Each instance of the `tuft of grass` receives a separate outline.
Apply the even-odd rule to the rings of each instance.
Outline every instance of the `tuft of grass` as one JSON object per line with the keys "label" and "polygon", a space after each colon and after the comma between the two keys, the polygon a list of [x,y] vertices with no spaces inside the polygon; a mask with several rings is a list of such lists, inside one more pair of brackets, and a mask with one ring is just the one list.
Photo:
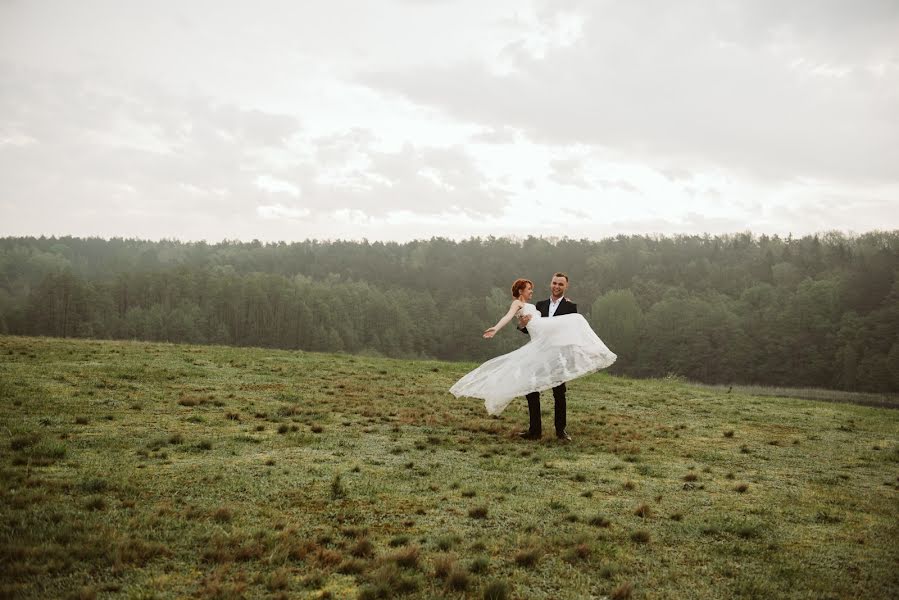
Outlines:
{"label": "tuft of grass", "polygon": [[821,510],[816,513],[815,517],[815,521],[819,523],[832,524],[842,522],[842,517],[838,515],[832,513],[826,510]]}
{"label": "tuft of grass", "polygon": [[375,571],[369,577],[371,583],[363,587],[360,591],[358,598],[363,599],[391,598],[402,595],[412,593],[418,590],[422,584],[420,576],[402,571],[394,564],[387,563]]}
{"label": "tuft of grass", "polygon": [[645,544],[650,542],[651,538],[650,533],[645,530],[638,530],[631,533],[630,538],[633,542],[641,544]]}
{"label": "tuft of grass", "polygon": [[19,451],[34,445],[40,440],[40,435],[32,432],[33,433],[22,434],[13,436],[10,440],[9,446],[12,451]]}
{"label": "tuft of grass", "polygon": [[366,570],[367,564],[365,561],[357,558],[352,558],[343,561],[337,568],[337,572],[344,574],[354,575],[362,573]]}
{"label": "tuft of grass", "polygon": [[723,436],[726,438],[733,438],[734,436],[734,430],[727,430],[723,432]]}
{"label": "tuft of grass", "polygon": [[172,553],[167,546],[159,543],[145,541],[131,537],[117,543],[112,550],[112,560],[114,571],[121,572],[129,565],[140,567],[144,567],[153,560],[157,558],[170,556]]}
{"label": "tuft of grass", "polygon": [[494,580],[488,583],[484,588],[482,596],[484,600],[508,600],[511,594],[511,587],[507,582]]}
{"label": "tuft of grass", "polygon": [[734,487],[735,491],[739,493],[745,493],[748,489],[749,485],[745,483],[741,483]]}
{"label": "tuft of grass", "polygon": [[93,511],[98,511],[105,510],[107,506],[104,498],[100,496],[94,496],[85,501],[85,509]]}
{"label": "tuft of grass", "polygon": [[79,485],[80,490],[84,493],[89,494],[98,494],[107,491],[110,487],[109,483],[107,480],[100,478],[93,478],[81,482]]}
{"label": "tuft of grass", "polygon": [[454,535],[444,535],[437,538],[435,542],[436,547],[441,550],[446,551],[454,547],[460,540],[458,536]]}
{"label": "tuft of grass", "polygon": [[472,573],[480,574],[485,573],[488,571],[490,563],[489,558],[485,556],[477,556],[471,560],[468,566],[468,570]]}
{"label": "tuft of grass", "polygon": [[480,506],[469,509],[468,514],[469,517],[475,519],[486,519],[488,516],[488,510],[486,506]]}
{"label": "tuft of grass", "polygon": [[220,507],[212,512],[211,517],[214,521],[221,523],[225,523],[230,522],[233,518],[233,514],[232,510],[228,507]]}
{"label": "tuft of grass", "polygon": [[610,563],[608,564],[604,564],[599,570],[599,576],[605,579],[613,579],[618,572],[618,566]]}
{"label": "tuft of grass", "polygon": [[595,527],[606,528],[610,527],[611,523],[605,516],[601,515],[595,515],[589,519],[588,523]]}
{"label": "tuft of grass", "polygon": [[339,499],[344,498],[347,494],[346,490],[343,484],[341,479],[341,475],[337,472],[332,480],[330,487],[331,495],[331,499]]}
{"label": "tuft of grass", "polygon": [[539,549],[531,547],[519,550],[514,554],[513,559],[518,566],[526,568],[530,568],[536,565],[539,560],[541,554]]}
{"label": "tuft of grass", "polygon": [[396,552],[389,558],[399,566],[408,569],[413,569],[418,567],[420,558],[420,549],[416,546],[410,546]]}
{"label": "tuft of grass", "polygon": [[273,572],[269,577],[266,586],[270,591],[285,590],[289,588],[290,575],[290,571],[284,567]]}
{"label": "tuft of grass", "polygon": [[445,555],[439,555],[434,558],[434,576],[439,579],[446,579],[455,567],[455,558],[450,555],[443,554]]}
{"label": "tuft of grass", "polygon": [[632,597],[633,589],[633,584],[629,582],[624,582],[613,590],[609,596],[611,600],[627,600]]}
{"label": "tuft of grass", "polygon": [[592,549],[590,545],[586,543],[580,543],[573,547],[569,548],[565,556],[565,560],[572,563],[588,559],[592,553]]}
{"label": "tuft of grass", "polygon": [[374,555],[374,547],[372,543],[369,539],[362,537],[356,541],[356,543],[351,547],[349,551],[352,556],[360,558],[366,558]]}
{"label": "tuft of grass", "polygon": [[645,503],[642,503],[636,507],[634,511],[634,515],[643,518],[649,518],[651,515],[651,510],[650,506]]}
{"label": "tuft of grass", "polygon": [[446,579],[446,584],[449,589],[459,592],[467,590],[469,588],[471,580],[469,573],[463,568],[457,568],[450,573]]}

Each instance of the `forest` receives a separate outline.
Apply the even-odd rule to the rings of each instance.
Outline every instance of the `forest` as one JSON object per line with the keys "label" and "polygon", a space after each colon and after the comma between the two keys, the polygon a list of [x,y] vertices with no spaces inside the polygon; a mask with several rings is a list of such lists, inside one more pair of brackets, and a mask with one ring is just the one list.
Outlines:
{"label": "forest", "polygon": [[0,237],[0,334],[160,341],[370,354],[390,357],[480,361],[522,345],[528,337],[510,326],[491,341],[479,334],[503,315],[511,302],[510,285],[516,277],[534,280],[536,300],[548,297],[551,274],[561,270],[570,276],[568,295],[619,359],[610,372],[639,377],[679,376],[693,381],[824,388],[876,392],[899,392],[899,231],[878,231],[857,235],[834,232],[795,238],[746,233],[718,236],[619,236],[602,240],[478,238],[457,241],[441,238],[404,243],[357,241],[250,242],[224,241],[220,243],[64,237]]}

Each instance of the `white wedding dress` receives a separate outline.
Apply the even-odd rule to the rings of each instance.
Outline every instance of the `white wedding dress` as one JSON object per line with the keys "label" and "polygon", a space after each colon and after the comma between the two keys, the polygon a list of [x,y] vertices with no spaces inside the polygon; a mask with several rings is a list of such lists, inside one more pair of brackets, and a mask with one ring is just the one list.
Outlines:
{"label": "white wedding dress", "polygon": [[488,414],[495,415],[501,413],[514,399],[535,391],[543,391],[586,374],[606,368],[614,363],[617,357],[592,330],[584,317],[577,313],[543,318],[533,304],[525,304],[516,315],[530,315],[531,319],[526,326],[531,340],[525,345],[512,352],[491,359],[464,376],[449,389],[455,397],[463,396],[484,399]]}

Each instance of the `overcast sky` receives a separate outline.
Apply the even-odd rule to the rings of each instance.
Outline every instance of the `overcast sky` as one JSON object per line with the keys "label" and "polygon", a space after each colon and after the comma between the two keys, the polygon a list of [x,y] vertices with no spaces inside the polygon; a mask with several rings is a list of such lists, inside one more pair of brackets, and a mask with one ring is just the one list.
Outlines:
{"label": "overcast sky", "polygon": [[620,233],[805,233],[837,229],[855,232],[899,228],[899,3],[894,0],[566,1],[403,0],[370,2],[0,0],[0,235],[88,235],[195,240],[409,239],[436,236],[534,235],[599,238]]}

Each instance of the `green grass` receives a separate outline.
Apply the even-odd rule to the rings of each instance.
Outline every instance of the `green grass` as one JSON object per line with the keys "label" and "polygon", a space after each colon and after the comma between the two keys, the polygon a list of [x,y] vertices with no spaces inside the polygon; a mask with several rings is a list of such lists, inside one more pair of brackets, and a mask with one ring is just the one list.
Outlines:
{"label": "green grass", "polygon": [[[569,384],[569,443],[520,441],[516,436],[527,424],[526,402],[514,402],[499,419],[488,417],[479,401],[452,398],[445,390],[472,365],[221,347],[0,337],[0,598],[257,598],[493,597],[498,598],[885,598],[897,596],[899,553],[899,412],[889,409],[722,391],[666,380],[639,381],[597,374]],[[552,432],[551,399],[543,423]]]}
{"label": "green grass", "polygon": [[894,408],[899,409],[899,394],[853,392],[815,388],[793,388],[772,386],[750,385],[720,385],[694,384],[698,387],[718,392],[728,393],[735,392],[749,395],[762,396],[775,396],[785,398],[795,398],[836,402],[845,402],[868,406]]}

